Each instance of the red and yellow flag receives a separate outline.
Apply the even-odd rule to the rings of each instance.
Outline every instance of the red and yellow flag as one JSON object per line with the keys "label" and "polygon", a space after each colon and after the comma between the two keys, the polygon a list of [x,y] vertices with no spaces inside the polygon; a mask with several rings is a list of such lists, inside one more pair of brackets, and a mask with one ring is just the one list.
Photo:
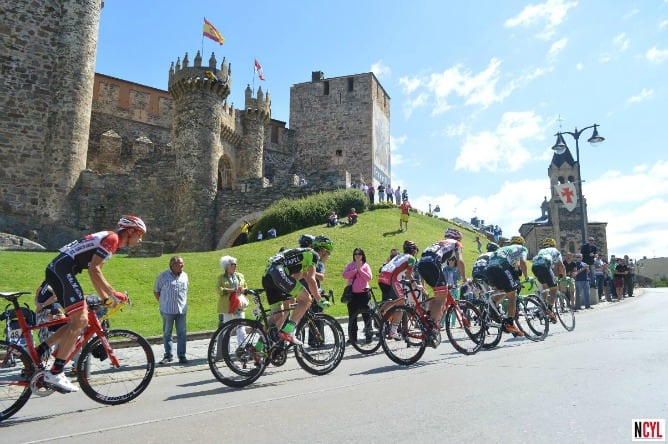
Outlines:
{"label": "red and yellow flag", "polygon": [[224,38],[220,32],[215,28],[215,26],[204,18],[203,31],[203,35],[208,38],[217,42],[221,45],[224,43]]}

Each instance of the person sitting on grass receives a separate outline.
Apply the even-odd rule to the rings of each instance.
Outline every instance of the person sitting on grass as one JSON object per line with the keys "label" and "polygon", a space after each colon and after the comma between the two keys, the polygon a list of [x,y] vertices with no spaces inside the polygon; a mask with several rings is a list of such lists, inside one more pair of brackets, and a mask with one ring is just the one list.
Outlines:
{"label": "person sitting on grass", "polygon": [[351,209],[348,215],[348,224],[351,225],[357,223],[358,215],[356,212],[355,208],[351,208]]}
{"label": "person sitting on grass", "polygon": [[327,224],[328,227],[336,227],[338,223],[338,217],[335,211],[332,211],[328,217]]}

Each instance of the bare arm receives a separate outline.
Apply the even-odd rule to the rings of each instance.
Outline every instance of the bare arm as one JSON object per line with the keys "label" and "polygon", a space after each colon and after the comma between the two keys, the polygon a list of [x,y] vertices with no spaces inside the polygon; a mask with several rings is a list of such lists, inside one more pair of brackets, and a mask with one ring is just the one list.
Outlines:
{"label": "bare arm", "polygon": [[88,271],[91,282],[100,298],[104,300],[113,294],[113,289],[104,276],[102,272],[102,266],[104,265],[104,261],[100,256],[94,255],[89,265]]}

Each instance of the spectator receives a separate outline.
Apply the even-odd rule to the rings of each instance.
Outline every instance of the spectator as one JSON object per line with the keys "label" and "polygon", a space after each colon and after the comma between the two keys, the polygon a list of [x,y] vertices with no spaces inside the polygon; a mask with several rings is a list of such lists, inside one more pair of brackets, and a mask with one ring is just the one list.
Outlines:
{"label": "spectator", "polygon": [[389,255],[385,262],[383,263],[379,269],[379,273],[380,271],[380,269],[388,263],[395,257],[399,254],[399,252],[397,248],[392,248],[390,251]]}
{"label": "spectator", "polygon": [[481,240],[479,236],[476,236],[475,242],[476,240],[477,250],[480,255],[482,252],[482,244]]}
{"label": "spectator", "polygon": [[372,182],[368,185],[368,187],[367,191],[370,203],[372,205],[374,204],[375,194],[375,189]]}
{"label": "spectator", "polygon": [[[248,301],[244,295],[247,285],[243,274],[237,272],[237,259],[230,256],[222,256],[219,261],[223,272],[218,276],[216,289],[219,296],[218,305],[218,310],[219,326],[236,318],[245,318],[245,310],[248,305]],[[236,330],[237,338],[239,345],[245,338],[245,330],[241,325]]]}
{"label": "spectator", "polygon": [[626,274],[624,278],[624,290],[625,294],[629,297],[633,297],[633,293],[635,281],[635,268],[632,260],[630,260],[628,255],[624,255],[624,261],[628,269]]}
{"label": "spectator", "polygon": [[245,219],[241,227],[240,242],[238,242],[242,245],[248,243],[248,234],[251,227],[251,224],[246,220]]}
{"label": "spectator", "polygon": [[258,230],[257,239],[257,241],[259,241],[263,240],[263,234],[261,230]]}
{"label": "spectator", "polygon": [[408,231],[408,226],[409,214],[412,207],[406,198],[404,199],[400,206],[400,231],[404,231],[404,224],[405,226],[405,231]]}
{"label": "spectator", "polygon": [[576,302],[575,295],[575,291],[574,284],[572,280],[574,275],[576,264],[574,260],[572,252],[567,252],[563,254],[563,262],[567,277],[571,280],[571,287],[566,287],[562,285],[561,289],[566,296],[570,298],[571,304],[574,308]]}
{"label": "spectator", "polygon": [[385,201],[385,187],[382,182],[381,182],[377,188],[378,196],[378,202],[380,203]]}
{"label": "spectator", "polygon": [[614,255],[611,255],[609,264],[608,268],[609,272],[609,287],[610,285],[609,292],[611,302],[616,296],[616,291],[615,284],[614,280],[616,267],[617,265],[617,261]]}
{"label": "spectator", "polygon": [[394,199],[394,191],[389,183],[386,189],[386,201],[389,202],[393,203]]}
{"label": "spectator", "polygon": [[[357,324],[354,317],[356,311],[367,306],[370,300],[369,289],[369,283],[372,278],[372,272],[370,267],[366,260],[365,252],[360,248],[355,248],[353,252],[353,259],[345,268],[342,275],[347,281],[347,285],[352,285],[352,298],[347,304],[349,318],[348,327],[348,335],[350,343],[357,342]],[[367,313],[363,318],[365,327],[364,330],[366,343],[370,343],[372,339],[371,318]]]}
{"label": "spectator", "polygon": [[267,238],[269,239],[276,238],[277,236],[277,231],[276,229],[272,227],[267,232]]}
{"label": "spectator", "polygon": [[408,194],[407,189],[404,189],[401,194],[402,200],[402,201],[404,200],[408,200]]}
{"label": "spectator", "polygon": [[338,217],[336,213],[337,212],[332,211],[329,215],[328,217],[327,224],[328,227],[336,227],[338,223]]}
{"label": "spectator", "polygon": [[594,237],[589,237],[588,242],[583,245],[582,246],[580,251],[582,255],[582,261],[586,263],[589,267],[589,276],[590,284],[593,288],[595,281],[595,277],[592,272],[594,272],[593,267],[594,258],[597,252],[596,246],[594,245],[595,239]]}
{"label": "spectator", "polygon": [[583,254],[577,254],[575,262],[576,264],[574,273],[576,296],[576,310],[580,309],[580,308],[583,303],[586,309],[590,309],[592,308],[590,304],[589,265],[583,261]]}
{"label": "spectator", "polygon": [[394,194],[395,200],[395,204],[399,205],[401,202],[401,187],[399,186],[396,187]]}
{"label": "spectator", "polygon": [[625,262],[623,258],[620,257],[616,259],[616,266],[614,272],[614,284],[617,296],[618,301],[622,301],[624,298],[624,285],[625,279],[628,274],[628,267]]}
{"label": "spectator", "polygon": [[164,356],[159,364],[166,364],[173,361],[173,343],[172,332],[175,325],[177,336],[177,354],[180,364],[189,364],[186,357],[187,335],[186,322],[187,308],[188,276],[183,270],[184,262],[181,256],[173,256],[169,263],[169,269],[164,271],[157,276],[154,286],[154,295],[158,301],[163,322],[163,334]]}
{"label": "spectator", "polygon": [[593,263],[594,273],[593,273],[596,280],[595,285],[597,289],[597,293],[600,302],[604,299],[604,263],[601,259],[598,254],[596,254]]}
{"label": "spectator", "polygon": [[351,209],[348,215],[348,225],[352,225],[356,223],[357,223],[358,215],[355,210],[355,208],[351,208]]}

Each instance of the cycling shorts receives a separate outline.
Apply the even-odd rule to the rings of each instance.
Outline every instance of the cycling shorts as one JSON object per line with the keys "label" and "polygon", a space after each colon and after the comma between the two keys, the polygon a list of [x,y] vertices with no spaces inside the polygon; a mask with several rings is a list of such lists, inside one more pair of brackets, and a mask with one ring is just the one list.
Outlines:
{"label": "cycling shorts", "polygon": [[538,264],[532,266],[532,272],[536,278],[541,284],[545,285],[549,288],[553,288],[557,285],[554,273],[551,266]]}
{"label": "cycling shorts", "polygon": [[66,313],[69,314],[82,310],[86,307],[85,298],[83,291],[76,277],[80,269],[72,258],[65,254],[60,254],[46,267],[46,281],[51,287],[56,295],[61,306],[64,307]]}
{"label": "cycling shorts", "polygon": [[417,265],[417,270],[421,277],[427,284],[433,288],[447,285],[445,276],[442,269],[437,262],[434,257],[427,256],[421,258]]}
{"label": "cycling shorts", "polygon": [[383,302],[387,301],[391,301],[399,299],[398,294],[403,294],[397,292],[395,287],[384,283],[378,283],[379,287],[382,293],[382,300]]}
{"label": "cycling shorts", "polygon": [[301,283],[286,273],[284,267],[275,265],[271,265],[267,270],[262,279],[262,285],[266,292],[268,303],[271,305],[296,297],[305,289]]}
{"label": "cycling shorts", "polygon": [[486,269],[488,280],[490,285],[506,292],[509,292],[514,290],[518,283],[516,276],[509,264],[503,264],[500,266],[490,266]]}

